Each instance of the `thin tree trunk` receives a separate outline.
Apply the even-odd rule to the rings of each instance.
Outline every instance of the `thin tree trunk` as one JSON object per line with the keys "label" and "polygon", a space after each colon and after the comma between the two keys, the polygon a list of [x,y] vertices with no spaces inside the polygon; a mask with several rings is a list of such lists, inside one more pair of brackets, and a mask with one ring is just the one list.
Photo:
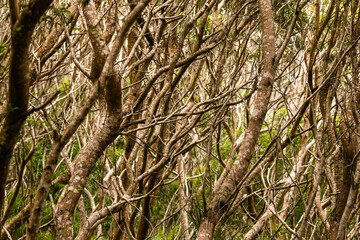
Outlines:
{"label": "thin tree trunk", "polygon": [[19,14],[18,1],[9,1],[11,24],[11,46],[10,65],[8,86],[7,99],[7,110],[3,124],[0,130],[0,209],[2,209],[5,199],[5,189],[12,153],[22,126],[26,118],[29,98],[30,76],[29,49],[31,42],[34,29],[38,21],[43,14],[52,2],[52,0],[34,1]]}
{"label": "thin tree trunk", "polygon": [[92,139],[80,151],[75,158],[74,163],[74,171],[68,184],[58,202],[56,210],[57,221],[56,225],[57,233],[57,239],[72,239],[73,235],[72,231],[73,225],[73,214],[77,203],[80,197],[82,191],[92,170],[100,156],[101,156],[108,145],[115,140],[119,133],[120,126],[123,122],[122,115],[122,94],[121,83],[114,71],[114,63],[126,38],[127,33],[139,14],[145,9],[150,0],[143,0],[138,3],[125,19],[123,24],[119,32],[114,41],[113,48],[107,58],[99,80],[101,86],[104,86],[105,94],[104,98],[106,105],[107,116],[101,128],[96,133]]}

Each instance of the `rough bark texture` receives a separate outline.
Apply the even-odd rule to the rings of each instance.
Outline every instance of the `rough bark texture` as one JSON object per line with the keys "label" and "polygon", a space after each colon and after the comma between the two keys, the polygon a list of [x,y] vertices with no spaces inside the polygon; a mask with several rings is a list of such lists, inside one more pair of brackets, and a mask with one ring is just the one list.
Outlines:
{"label": "rough bark texture", "polygon": [[[95,82],[90,95],[84,104],[84,105],[65,130],[61,133],[55,133],[54,143],[51,148],[38,188],[36,192],[34,200],[31,206],[31,213],[28,228],[27,240],[33,240],[37,239],[42,215],[49,192],[53,175],[61,152],[70,139],[74,134],[87,115],[100,94],[99,89],[99,84]],[[55,42],[64,29],[63,25],[60,30],[57,29],[53,30],[42,45],[38,53],[39,56],[44,55],[55,43]],[[92,66],[98,64],[97,68],[102,68],[108,54],[106,47],[103,54],[98,53],[97,58],[93,60]],[[91,19],[92,15],[90,13],[93,5],[89,4],[84,10],[84,14],[87,16],[86,20]],[[101,72],[92,72],[90,76],[94,83],[99,77]],[[97,44],[92,42],[94,49],[99,49],[100,46],[94,45]],[[96,26],[90,26],[93,28]]]}
{"label": "rough bark texture", "polygon": [[67,0],[56,1],[42,16],[34,10],[44,3],[34,0],[8,0],[0,8],[0,57],[0,149],[3,154],[2,189],[1,239],[65,239],[88,240],[93,238],[120,239],[266,239],[322,239],[339,240],[360,238],[360,160],[360,119],[359,62],[360,0],[231,1],[223,0],[184,1],[180,0],[149,1],[145,0],[108,1],[86,0],[77,1]]}
{"label": "rough bark texture", "polygon": [[214,194],[214,196],[209,205],[207,211],[201,221],[197,236],[197,240],[203,240],[212,239],[216,224],[228,208],[229,200],[234,195],[234,190],[238,190],[238,185],[244,176],[247,170],[256,144],[259,136],[261,127],[267,111],[270,99],[276,71],[274,63],[275,53],[274,22],[273,18],[272,5],[271,0],[260,0],[259,3],[261,19],[263,41],[262,45],[263,57],[263,69],[261,74],[261,78],[255,98],[250,111],[250,120],[245,132],[245,133],[237,158],[232,167],[228,175],[218,190]]}
{"label": "rough bark texture", "polygon": [[9,166],[12,153],[22,126],[25,120],[28,109],[30,78],[29,59],[29,47],[31,43],[33,31],[37,22],[52,2],[51,0],[45,0],[43,1],[31,1],[26,9],[24,9],[20,15],[19,14],[17,6],[17,1],[10,1],[11,17],[12,22],[11,41],[10,71],[9,75],[7,101],[7,112],[2,126],[0,132],[0,165],[2,166],[0,169],[0,208],[2,208],[4,201],[4,190],[8,174]]}
{"label": "rough bark texture", "polygon": [[[92,139],[81,150],[77,155],[73,162],[74,167],[74,171],[67,186],[58,202],[56,211],[57,221],[56,229],[57,231],[57,239],[73,239],[72,226],[73,214],[77,203],[84,188],[88,178],[94,166],[103,153],[107,146],[116,139],[119,134],[119,130],[122,122],[122,96],[121,83],[114,71],[114,62],[126,38],[126,35],[139,14],[145,9],[150,0],[145,0],[139,2],[133,10],[129,14],[125,20],[115,40],[115,43],[104,64],[99,80],[100,84],[104,87],[104,100],[106,104],[106,111],[107,115],[101,128],[97,131]],[[99,46],[100,50],[106,48]]]}
{"label": "rough bark texture", "polygon": [[[4,229],[5,229],[10,233],[12,233],[19,228],[20,228],[24,221],[29,218],[30,214],[30,204],[27,204],[16,217],[11,220],[6,224],[5,223]],[[2,231],[0,240],[7,240],[8,238],[6,233],[3,229]]]}
{"label": "rough bark texture", "polygon": [[54,143],[50,151],[49,156],[42,174],[40,181],[39,186],[36,192],[35,197],[31,205],[31,210],[30,221],[29,221],[27,238],[28,240],[33,239],[33,240],[37,239],[42,215],[44,209],[51,185],[51,183],[56,165],[60,154],[65,145],[69,140],[71,136],[75,133],[80,124],[81,124],[95,102],[99,94],[97,87],[96,85],[91,95],[75,117],[62,134],[60,138],[56,138]]}
{"label": "rough bark texture", "polygon": [[70,179],[69,183],[57,205],[57,209],[56,213],[57,219],[57,239],[72,239],[72,222],[74,210],[79,198],[86,183],[89,175],[92,169],[105,149],[118,135],[119,119],[111,116],[97,132],[92,140],[79,152],[74,161],[74,172]]}

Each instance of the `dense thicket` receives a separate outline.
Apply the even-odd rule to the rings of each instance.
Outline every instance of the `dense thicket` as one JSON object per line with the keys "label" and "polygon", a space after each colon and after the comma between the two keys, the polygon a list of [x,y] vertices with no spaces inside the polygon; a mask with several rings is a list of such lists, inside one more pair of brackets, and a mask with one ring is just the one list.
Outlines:
{"label": "dense thicket", "polygon": [[360,180],[360,91],[359,74],[360,4],[358,0],[250,0],[246,1],[218,0],[127,0],[96,1],[92,0],[0,0],[0,165],[0,239],[198,239],[360,239],[360,196],[358,191]]}

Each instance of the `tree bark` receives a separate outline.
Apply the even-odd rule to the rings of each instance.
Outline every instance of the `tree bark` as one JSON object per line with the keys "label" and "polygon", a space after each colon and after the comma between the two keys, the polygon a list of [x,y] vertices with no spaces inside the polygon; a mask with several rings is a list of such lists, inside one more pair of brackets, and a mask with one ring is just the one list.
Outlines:
{"label": "tree bark", "polygon": [[214,194],[214,198],[212,199],[206,212],[201,221],[196,240],[208,240],[212,239],[216,224],[220,219],[229,206],[229,200],[234,195],[234,189],[238,191],[238,186],[245,174],[249,165],[252,155],[260,133],[261,127],[267,111],[272,91],[276,70],[274,62],[275,56],[275,48],[274,25],[272,6],[271,0],[259,0],[261,23],[263,31],[262,33],[263,69],[261,75],[261,80],[258,87],[258,90],[250,111],[250,120],[245,132],[243,140],[237,157],[228,175],[224,181]]}
{"label": "tree bark", "polygon": [[22,126],[26,118],[26,114],[28,110],[30,79],[29,47],[31,43],[33,31],[40,18],[53,1],[51,0],[37,1],[33,0],[28,5],[19,16],[18,1],[9,1],[11,12],[11,45],[10,66],[7,97],[7,110],[3,125],[0,130],[0,165],[2,166],[0,169],[0,209],[2,209],[5,195],[4,194],[12,153]]}
{"label": "tree bark", "polygon": [[57,221],[56,225],[57,235],[57,239],[73,239],[72,229],[73,225],[73,215],[76,205],[85,186],[87,179],[96,163],[101,156],[108,145],[115,140],[119,133],[120,126],[123,122],[122,115],[122,94],[121,83],[114,71],[114,63],[126,38],[127,33],[139,14],[145,9],[150,0],[143,0],[138,3],[125,19],[123,24],[116,37],[114,45],[105,62],[99,79],[100,85],[104,87],[104,100],[106,104],[106,110],[107,116],[104,121],[103,126],[97,131],[92,139],[82,148],[73,161],[74,167],[74,171],[68,184],[58,202],[56,210]]}

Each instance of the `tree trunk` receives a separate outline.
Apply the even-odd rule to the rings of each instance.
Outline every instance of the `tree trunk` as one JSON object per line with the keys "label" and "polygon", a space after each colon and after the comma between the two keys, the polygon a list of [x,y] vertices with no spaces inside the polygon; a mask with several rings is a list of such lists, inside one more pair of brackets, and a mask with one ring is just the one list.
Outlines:
{"label": "tree trunk", "polygon": [[201,221],[197,236],[197,240],[208,240],[212,239],[216,224],[220,219],[229,206],[229,199],[234,195],[234,190],[238,190],[238,186],[247,171],[253,152],[259,136],[263,121],[267,112],[275,76],[276,68],[274,63],[275,55],[274,23],[271,0],[260,0],[259,3],[262,27],[263,31],[262,35],[263,39],[262,47],[263,55],[263,69],[261,75],[261,80],[259,84],[257,94],[252,105],[250,112],[250,119],[249,124],[245,131],[245,133],[237,158],[232,167],[228,175],[224,181],[214,194],[214,198],[212,199],[206,212]]}
{"label": "tree trunk", "polygon": [[20,15],[17,1],[9,1],[11,24],[11,43],[10,66],[7,97],[7,110],[3,124],[0,130],[0,165],[2,166],[0,169],[0,209],[2,210],[5,199],[5,189],[12,153],[22,126],[27,116],[29,98],[30,76],[29,49],[32,39],[32,35],[37,22],[52,2],[52,0],[46,0],[42,1],[32,1],[30,5],[25,8]]}

